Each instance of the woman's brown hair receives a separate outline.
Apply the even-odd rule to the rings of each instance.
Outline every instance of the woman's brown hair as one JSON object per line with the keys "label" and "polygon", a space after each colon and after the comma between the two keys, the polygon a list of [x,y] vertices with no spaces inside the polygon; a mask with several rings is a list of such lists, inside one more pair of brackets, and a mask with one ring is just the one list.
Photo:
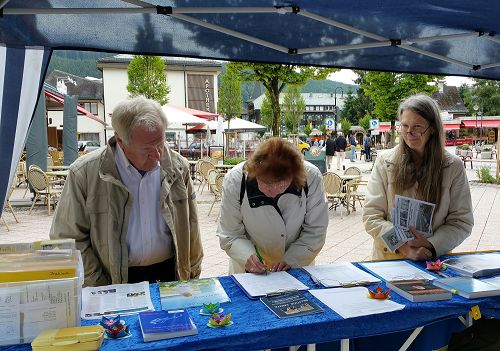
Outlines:
{"label": "woman's brown hair", "polygon": [[297,190],[301,189],[306,183],[306,172],[303,157],[296,146],[290,142],[281,138],[273,137],[259,145],[257,149],[249,158],[245,166],[249,179],[262,178],[269,178],[275,181],[279,181],[292,178],[292,183]]}

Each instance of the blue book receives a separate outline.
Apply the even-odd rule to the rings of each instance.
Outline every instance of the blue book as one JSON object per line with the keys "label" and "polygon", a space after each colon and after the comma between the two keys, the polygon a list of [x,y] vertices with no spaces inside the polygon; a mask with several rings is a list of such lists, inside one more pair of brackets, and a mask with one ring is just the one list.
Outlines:
{"label": "blue book", "polygon": [[500,288],[492,284],[470,277],[452,277],[448,278],[436,279],[432,283],[437,286],[464,297],[469,299],[474,298],[479,298],[483,297],[496,296],[500,295]]}
{"label": "blue book", "polygon": [[145,342],[163,339],[194,335],[198,333],[197,327],[196,326],[190,317],[187,311],[183,310],[173,310],[167,311],[162,310],[158,311],[139,312],[139,321],[143,338]]}

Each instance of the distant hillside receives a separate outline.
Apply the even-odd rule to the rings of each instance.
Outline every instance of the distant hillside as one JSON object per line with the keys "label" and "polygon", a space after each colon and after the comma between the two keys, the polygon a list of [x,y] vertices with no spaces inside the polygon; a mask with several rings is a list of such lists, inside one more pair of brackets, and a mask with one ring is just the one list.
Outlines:
{"label": "distant hillside", "polygon": [[[350,90],[354,93],[358,91],[358,86],[330,80],[309,80],[301,89],[302,93],[333,93],[337,87],[341,87],[345,95]],[[340,93],[340,88],[337,92],[337,94]]]}
{"label": "distant hillside", "polygon": [[96,68],[96,61],[101,58],[113,55],[109,53],[95,52],[61,50],[57,50],[53,52],[49,65],[47,75],[51,73],[55,69],[76,75],[81,77],[92,76],[90,77],[102,78],[102,72]]}

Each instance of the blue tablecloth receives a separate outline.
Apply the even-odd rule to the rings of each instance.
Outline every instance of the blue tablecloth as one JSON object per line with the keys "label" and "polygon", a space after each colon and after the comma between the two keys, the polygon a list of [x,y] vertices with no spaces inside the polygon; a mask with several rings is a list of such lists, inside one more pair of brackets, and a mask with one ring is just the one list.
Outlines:
{"label": "blue tablecloth", "polygon": [[[285,319],[280,319],[258,300],[250,300],[228,275],[218,278],[232,301],[221,305],[225,312],[231,312],[234,323],[231,327],[214,329],[206,326],[209,317],[199,315],[199,307],[187,308],[199,331],[197,335],[145,343],[143,342],[137,316],[124,317],[132,332],[132,337],[120,340],[104,340],[101,350],[159,350],[163,349],[188,351],[193,350],[252,350],[318,343],[323,343],[347,338],[351,339],[374,336],[412,330],[417,327],[443,321],[466,314],[472,306],[479,305],[484,314],[500,315],[500,297],[469,300],[456,295],[448,301],[412,303],[396,294],[391,295],[392,300],[406,305],[405,309],[395,312],[348,319],[342,319],[339,315],[307,293],[309,297],[313,299],[325,309],[323,313]],[[309,276],[302,269],[292,269],[290,273],[311,288],[317,288]],[[155,309],[161,309],[158,284],[150,284],[150,291]],[[0,348],[2,350],[30,350],[29,344]],[[96,324],[96,321],[82,321],[82,325]],[[435,329],[434,333],[442,333],[444,329],[440,327]],[[381,344],[369,343],[374,350]],[[384,339],[391,338],[387,334]],[[392,350],[384,346],[384,350]]]}

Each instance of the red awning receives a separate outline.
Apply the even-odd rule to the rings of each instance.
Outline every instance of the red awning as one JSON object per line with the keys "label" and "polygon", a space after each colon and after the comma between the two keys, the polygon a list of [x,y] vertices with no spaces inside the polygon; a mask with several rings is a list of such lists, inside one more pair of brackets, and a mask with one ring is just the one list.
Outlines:
{"label": "red awning", "polygon": [[379,127],[375,130],[378,131],[379,133],[384,132],[390,132],[391,130],[391,124],[387,125],[383,124],[385,125],[379,125]]}
{"label": "red awning", "polygon": [[169,106],[180,110],[195,116],[198,117],[208,119],[213,119],[219,116],[218,114],[209,112],[207,111],[198,110],[186,107],[175,105],[170,105],[169,103]]}
{"label": "red awning", "polygon": [[[105,122],[84,108],[77,104],[77,112],[84,115],[89,118],[94,120],[104,125],[108,125]],[[59,96],[56,94],[44,89],[45,96],[46,96],[50,99],[64,105],[64,98]]]}
{"label": "red awning", "polygon": [[443,123],[443,126],[444,130],[449,131],[459,130],[460,128],[460,123],[453,123],[447,124],[449,123]]}
{"label": "red awning", "polygon": [[490,120],[484,120],[478,119],[477,121],[475,120],[462,120],[462,125],[466,128],[481,128],[481,126],[484,128],[500,128],[500,119]]}

